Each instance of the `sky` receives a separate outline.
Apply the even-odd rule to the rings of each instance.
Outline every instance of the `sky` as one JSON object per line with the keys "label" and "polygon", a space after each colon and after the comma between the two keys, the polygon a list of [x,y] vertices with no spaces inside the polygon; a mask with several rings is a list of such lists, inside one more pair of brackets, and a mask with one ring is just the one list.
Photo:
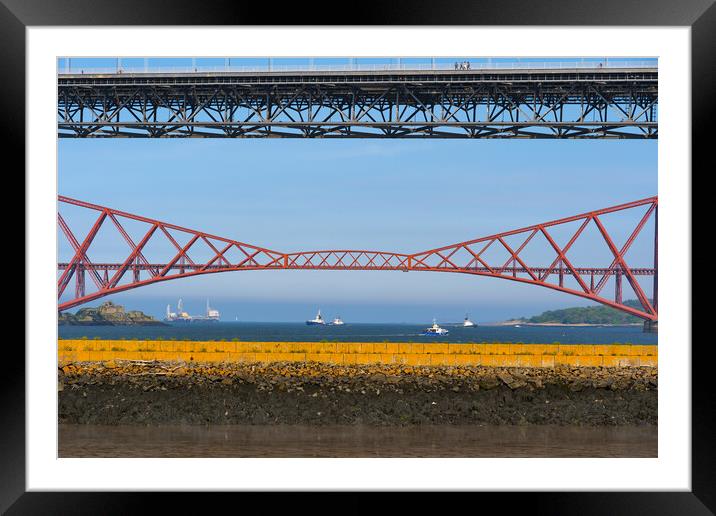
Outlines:
{"label": "sky", "polygon": [[[403,252],[415,252],[656,195],[657,191],[657,141],[499,140],[181,139],[62,139],[58,141],[58,194],[64,195],[280,251],[351,248]],[[221,311],[223,320],[258,321],[301,321],[312,318],[320,307],[326,319],[340,314],[346,322],[403,322],[460,321],[467,312],[478,323],[538,314],[545,310],[590,304],[586,300],[548,289],[491,278],[440,273],[373,271],[242,271],[175,280],[139,288],[105,298],[158,317],[181,297],[190,314],[203,313],[207,298]],[[97,239],[92,261],[111,260],[125,243],[121,240]],[[84,236],[90,222],[80,211],[69,211],[66,217],[71,228]],[[649,246],[637,244],[630,258],[636,265],[651,266]],[[581,251],[583,261],[595,258],[598,238],[589,237]],[[60,242],[59,259],[67,259],[68,247]],[[613,221],[614,231],[619,234],[621,221]]]}

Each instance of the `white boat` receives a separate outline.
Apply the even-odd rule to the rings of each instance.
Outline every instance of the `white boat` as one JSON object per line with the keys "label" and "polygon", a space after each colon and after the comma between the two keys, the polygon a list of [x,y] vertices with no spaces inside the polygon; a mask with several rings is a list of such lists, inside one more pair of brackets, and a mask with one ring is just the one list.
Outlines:
{"label": "white boat", "polygon": [[338,317],[334,318],[330,325],[343,325],[345,324],[340,317],[341,316],[336,316]]}
{"label": "white boat", "polygon": [[422,333],[419,335],[426,336],[437,336],[446,335],[450,332],[447,331],[449,330],[439,327],[434,318],[432,326],[428,328]]}
{"label": "white boat", "polygon": [[463,327],[476,327],[477,325],[469,319],[468,314],[466,314],[463,324]]}
{"label": "white boat", "polygon": [[315,318],[311,320],[306,321],[307,326],[308,325],[324,325],[326,324],[321,315],[320,308]]}

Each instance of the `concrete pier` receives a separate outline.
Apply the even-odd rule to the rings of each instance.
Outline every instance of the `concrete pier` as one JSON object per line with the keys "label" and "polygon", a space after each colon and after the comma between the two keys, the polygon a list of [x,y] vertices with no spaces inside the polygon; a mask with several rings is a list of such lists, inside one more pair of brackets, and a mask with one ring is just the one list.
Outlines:
{"label": "concrete pier", "polygon": [[644,333],[658,333],[658,321],[654,321],[646,320],[644,323],[643,329]]}

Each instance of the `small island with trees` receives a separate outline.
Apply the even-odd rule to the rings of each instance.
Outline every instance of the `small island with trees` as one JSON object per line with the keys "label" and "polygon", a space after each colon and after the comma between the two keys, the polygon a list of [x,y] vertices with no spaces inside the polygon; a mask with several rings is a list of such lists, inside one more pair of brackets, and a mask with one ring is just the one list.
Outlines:
{"label": "small island with trees", "polygon": [[152,325],[163,326],[166,324],[138,310],[125,311],[123,306],[114,304],[110,301],[106,301],[98,307],[89,307],[80,309],[74,314],[66,312],[58,314],[58,325],[81,325],[116,326],[135,325],[148,326]]}
{"label": "small island with trees", "polygon": [[[502,324],[550,325],[600,325],[619,326],[644,324],[640,318],[610,307],[600,305],[598,306],[575,307],[557,310],[546,311],[539,315],[531,317],[521,317],[506,321]],[[637,308],[642,308],[638,300],[627,300],[623,304]]]}

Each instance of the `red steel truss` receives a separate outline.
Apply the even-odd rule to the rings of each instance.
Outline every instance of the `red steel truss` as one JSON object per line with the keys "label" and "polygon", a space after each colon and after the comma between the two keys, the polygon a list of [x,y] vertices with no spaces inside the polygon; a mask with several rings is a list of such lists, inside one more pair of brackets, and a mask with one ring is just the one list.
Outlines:
{"label": "red steel truss", "polygon": [[[97,216],[84,239],[80,242],[58,211],[58,225],[74,251],[71,261],[58,264],[58,299],[62,298],[73,277],[75,281],[75,295],[57,306],[61,311],[107,295],[166,280],[227,271],[273,269],[354,270],[384,270],[453,272],[501,278],[545,287],[592,300],[647,320],[657,321],[658,277],[657,261],[658,227],[657,221],[658,197],[653,197],[421,252],[412,254],[359,250],[331,250],[284,253],[58,195],[60,205],[71,205],[96,212]],[[591,224],[602,238],[597,242],[608,250],[608,261],[598,267],[574,265],[568,256],[570,251]],[[99,263],[90,261],[92,245],[104,224],[113,226],[127,244],[127,252],[117,261]],[[654,267],[632,267],[627,262],[627,252],[652,217],[654,224],[653,249]],[[630,230],[628,238],[619,246],[602,221],[606,215],[636,209],[645,211]],[[534,265],[526,255],[530,243],[540,239],[554,256],[551,263]],[[145,253],[152,241],[161,238],[170,243],[171,252],[160,262],[147,260]],[[145,233],[135,242],[126,227],[125,219],[143,223]],[[623,301],[623,279],[630,286],[640,305],[636,308]],[[636,278],[640,276],[651,276],[653,282],[650,298]],[[198,246],[209,251],[209,259],[191,259]],[[86,292],[85,277],[87,273],[97,289],[92,292]],[[569,230],[563,245],[559,245],[555,232]],[[603,293],[611,279],[614,295],[607,298]]]}

